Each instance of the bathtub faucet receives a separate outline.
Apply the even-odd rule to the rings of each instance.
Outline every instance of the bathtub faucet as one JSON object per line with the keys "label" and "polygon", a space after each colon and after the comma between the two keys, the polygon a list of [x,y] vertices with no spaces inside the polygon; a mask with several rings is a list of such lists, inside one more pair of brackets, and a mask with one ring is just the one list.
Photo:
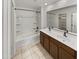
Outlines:
{"label": "bathtub faucet", "polygon": [[36,30],[37,33],[39,31],[39,27],[37,25]]}
{"label": "bathtub faucet", "polygon": [[34,32],[37,32],[39,31],[39,27],[38,26],[36,28],[32,28],[36,31]]}

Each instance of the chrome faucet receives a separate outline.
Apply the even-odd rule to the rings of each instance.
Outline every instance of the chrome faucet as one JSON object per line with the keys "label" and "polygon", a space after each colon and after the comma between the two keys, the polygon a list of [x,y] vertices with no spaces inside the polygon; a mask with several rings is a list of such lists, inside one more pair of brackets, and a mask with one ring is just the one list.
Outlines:
{"label": "chrome faucet", "polygon": [[55,28],[53,26],[49,26],[49,31],[51,31],[51,29]]}
{"label": "chrome faucet", "polygon": [[49,31],[51,31],[51,26],[49,26]]}
{"label": "chrome faucet", "polygon": [[64,36],[67,37],[68,30],[67,29],[64,33]]}

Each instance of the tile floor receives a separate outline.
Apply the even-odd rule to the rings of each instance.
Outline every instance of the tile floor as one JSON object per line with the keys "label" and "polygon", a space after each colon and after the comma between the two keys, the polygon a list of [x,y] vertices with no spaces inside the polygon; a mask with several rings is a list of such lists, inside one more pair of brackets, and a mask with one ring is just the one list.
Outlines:
{"label": "tile floor", "polygon": [[27,48],[27,46],[25,46],[21,48],[17,49],[15,57],[12,59],[53,59],[49,54],[41,45],[42,44],[37,44],[33,46]]}

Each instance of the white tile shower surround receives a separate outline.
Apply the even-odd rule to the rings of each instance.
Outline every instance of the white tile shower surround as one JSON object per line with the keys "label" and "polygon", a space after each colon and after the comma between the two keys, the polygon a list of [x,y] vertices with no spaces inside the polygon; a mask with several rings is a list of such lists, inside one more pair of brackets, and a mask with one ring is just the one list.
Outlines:
{"label": "white tile shower surround", "polygon": [[16,56],[12,59],[52,59],[54,58],[50,55],[49,54],[40,44],[40,43],[33,46],[27,46],[29,47],[25,46],[17,49],[16,54]]}

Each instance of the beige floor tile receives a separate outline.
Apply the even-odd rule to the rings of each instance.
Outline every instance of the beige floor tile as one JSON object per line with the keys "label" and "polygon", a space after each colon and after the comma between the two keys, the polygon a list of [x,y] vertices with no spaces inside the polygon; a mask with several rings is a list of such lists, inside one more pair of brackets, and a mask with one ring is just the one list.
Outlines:
{"label": "beige floor tile", "polygon": [[40,59],[40,56],[38,54],[34,53],[33,52],[32,57],[34,59]]}
{"label": "beige floor tile", "polygon": [[16,49],[16,55],[22,54],[21,53],[22,49],[21,48],[17,48],[19,49]]}
{"label": "beige floor tile", "polygon": [[22,53],[22,57],[25,58],[28,56],[31,56],[31,54],[29,50],[24,53]]}
{"label": "beige floor tile", "polygon": [[22,54],[26,52],[28,49],[26,47],[22,47]]}
{"label": "beige floor tile", "polygon": [[16,57],[12,57],[14,58],[10,58],[12,59],[16,59]]}
{"label": "beige floor tile", "polygon": [[22,58],[25,59],[33,59],[32,56],[27,56],[26,58]]}
{"label": "beige floor tile", "polygon": [[22,55],[20,54],[14,57],[16,58],[13,59],[22,59]]}
{"label": "beige floor tile", "polygon": [[12,59],[53,59],[49,54],[40,44],[35,44],[37,45],[27,47],[25,46],[21,48],[17,49],[16,56]]}
{"label": "beige floor tile", "polygon": [[39,59],[46,59],[46,57],[45,56],[41,56],[41,58]]}

